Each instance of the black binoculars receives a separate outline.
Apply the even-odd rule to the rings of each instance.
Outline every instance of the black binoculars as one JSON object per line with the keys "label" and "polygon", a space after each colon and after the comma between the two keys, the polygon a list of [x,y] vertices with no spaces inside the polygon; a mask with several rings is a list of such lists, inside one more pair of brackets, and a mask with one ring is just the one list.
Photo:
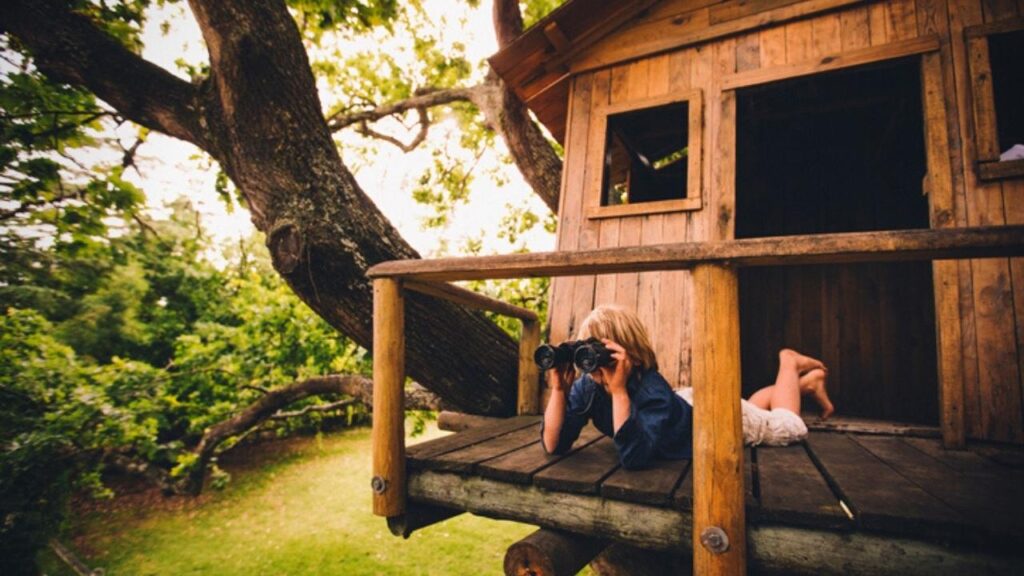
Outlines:
{"label": "black binoculars", "polygon": [[563,367],[572,362],[583,374],[588,374],[602,367],[610,366],[615,363],[610,350],[599,340],[593,337],[583,340],[564,342],[556,346],[545,344],[540,345],[536,350],[534,356],[535,362],[541,370],[545,370],[556,367]]}

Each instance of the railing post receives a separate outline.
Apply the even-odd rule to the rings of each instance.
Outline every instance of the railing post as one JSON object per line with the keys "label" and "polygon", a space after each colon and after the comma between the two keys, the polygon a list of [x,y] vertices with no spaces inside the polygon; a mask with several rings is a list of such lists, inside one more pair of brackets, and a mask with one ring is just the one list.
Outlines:
{"label": "railing post", "polygon": [[694,268],[695,302],[693,365],[694,401],[693,561],[694,575],[741,575],[746,573],[746,537],[742,439],[740,405],[740,358],[738,284],[736,271],[723,265],[705,264]]}
{"label": "railing post", "polygon": [[390,278],[378,278],[373,281],[374,287],[373,320],[374,324],[373,345],[374,365],[372,435],[373,469],[372,487],[373,491],[373,513],[378,516],[393,517],[404,514],[406,507],[406,484],[404,430],[404,408],[403,404],[405,369],[404,302],[400,281]]}
{"label": "railing post", "polygon": [[519,349],[517,414],[522,415],[540,414],[539,385],[539,372],[532,355],[540,343],[540,326],[537,320],[520,319],[522,328]]}

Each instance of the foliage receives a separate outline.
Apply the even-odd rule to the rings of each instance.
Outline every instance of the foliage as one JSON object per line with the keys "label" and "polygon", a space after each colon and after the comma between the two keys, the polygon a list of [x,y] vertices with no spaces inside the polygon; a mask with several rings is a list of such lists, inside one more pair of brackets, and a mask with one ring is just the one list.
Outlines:
{"label": "foliage", "polygon": [[[229,266],[218,270],[204,256],[207,247],[189,205],[179,202],[170,220],[153,222],[149,229],[125,224],[126,235],[113,238],[92,238],[81,251],[62,243],[33,243],[10,231],[4,250],[20,257],[3,263],[4,293],[11,295],[0,324],[0,486],[3,495],[3,542],[26,552],[39,547],[58,525],[68,492],[85,487],[98,496],[107,493],[99,478],[113,457],[126,457],[168,471],[184,472],[195,459],[190,451],[206,428],[253,402],[264,390],[310,376],[341,372],[369,373],[365,352],[341,336],[297,299],[270,267],[264,252],[249,253],[250,247],[228,256]],[[325,415],[313,412],[285,428],[317,428]],[[51,298],[61,306],[27,306]]]}
{"label": "foliage", "polygon": [[[268,263],[257,238],[226,256],[227,266],[214,266],[206,256],[211,250],[188,203],[174,204],[170,218],[154,221],[145,212],[145,193],[130,182],[136,154],[149,135],[86,91],[48,80],[35,69],[25,48],[8,36],[0,36],[0,385],[0,571],[5,574],[32,568],[25,558],[59,527],[68,493],[81,488],[103,497],[102,470],[119,457],[179,475],[195,463],[190,451],[206,428],[252,402],[261,391],[301,378],[335,372],[369,373],[366,352],[337,334],[293,296]],[[444,32],[447,16],[424,8],[425,1],[365,0],[288,0],[309,53],[328,111],[343,114],[410,97],[422,91],[466,86],[483,79],[485,64],[471,60],[461,37]],[[435,208],[430,226],[444,227],[457,207],[467,202],[473,178],[490,178],[498,188],[504,183],[497,174],[476,168],[481,157],[495,148],[494,134],[471,104],[455,103],[429,112],[430,123],[452,122],[461,134],[431,149],[435,161],[426,169],[414,194],[417,200]],[[142,50],[141,32],[151,5],[174,4],[176,0],[74,0],[73,8],[86,14],[133,52]],[[478,284],[474,288],[545,314],[545,279]],[[523,250],[522,234],[554,220],[512,206],[497,235],[511,246]],[[402,50],[347,50],[341,41],[405,38]],[[198,83],[210,72],[207,64],[179,61],[179,67]],[[554,7],[551,0],[526,2],[527,24]],[[214,191],[231,206],[238,193],[221,173]],[[314,412],[284,427],[318,428],[324,415]],[[400,132],[416,129],[419,116],[414,111],[396,121]],[[519,323],[496,319],[508,332],[517,333]],[[359,422],[366,414],[349,408],[348,423]],[[416,426],[426,425],[431,415],[417,414]]]}

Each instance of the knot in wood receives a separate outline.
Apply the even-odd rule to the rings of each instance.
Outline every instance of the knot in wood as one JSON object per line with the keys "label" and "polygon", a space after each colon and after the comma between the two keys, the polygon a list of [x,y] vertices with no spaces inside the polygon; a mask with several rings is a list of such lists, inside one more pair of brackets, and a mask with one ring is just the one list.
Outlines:
{"label": "knot in wood", "polygon": [[385,492],[387,488],[387,481],[380,476],[374,476],[371,481],[371,487],[374,493],[381,494]]}
{"label": "knot in wood", "polygon": [[282,274],[289,274],[295,270],[301,259],[304,244],[298,227],[292,221],[283,221],[275,226],[270,232],[267,239],[267,244],[272,257],[272,263],[275,269]]}
{"label": "knot in wood", "polygon": [[717,526],[711,526],[703,530],[700,537],[701,544],[712,553],[717,555],[726,552],[729,548],[729,540],[727,535],[723,529]]}

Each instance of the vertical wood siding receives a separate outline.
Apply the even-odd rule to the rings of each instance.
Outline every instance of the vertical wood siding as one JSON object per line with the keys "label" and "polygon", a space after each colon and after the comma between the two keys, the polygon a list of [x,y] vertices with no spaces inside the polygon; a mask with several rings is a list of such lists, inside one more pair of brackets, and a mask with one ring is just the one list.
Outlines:
{"label": "vertical wood siding", "polygon": [[[836,11],[578,74],[572,85],[567,125],[566,158],[558,241],[560,251],[680,241],[706,241],[733,235],[735,202],[733,187],[722,181],[722,155],[731,151],[719,148],[723,121],[735,123],[735,118],[723,117],[721,80],[732,74],[814,61],[846,51],[881,46],[934,33],[940,36],[952,180],[952,226],[1024,224],[1024,181],[979,182],[973,167],[976,154],[963,27],[1024,16],[1024,0],[890,0],[853,5]],[[600,184],[599,165],[592,156],[601,153],[604,135],[589,129],[595,107],[698,88],[704,96],[704,162],[702,168],[703,210],[621,218],[589,219],[584,215],[587,193]],[[958,289],[959,335],[954,348],[963,377],[965,422],[967,437],[1024,443],[1024,353],[1024,259],[964,260],[947,269]],[[825,268],[811,272],[812,280],[795,276],[779,281],[800,306],[787,313],[821,318],[799,323],[801,333],[782,335],[800,342],[818,341],[819,350],[844,348],[832,358],[833,367],[854,362],[862,378],[883,380],[884,402],[895,404],[915,401],[901,392],[896,380],[916,376],[900,368],[904,362],[920,362],[924,359],[886,358],[886,349],[894,344],[870,336],[900,319],[900,300],[915,297],[894,283],[880,286],[873,298],[851,298],[842,287],[856,282],[857,268]],[[689,271],[673,271],[556,279],[552,284],[551,340],[568,339],[594,304],[615,302],[636,309],[652,336],[663,372],[673,385],[690,385],[690,355],[695,336],[691,328],[693,289]],[[653,6],[642,25],[628,25],[579,57],[593,62],[620,52],[623,41],[647,42],[655,21],[673,22],[680,32],[748,16],[741,1],[722,2],[667,0]],[[863,321],[860,337],[840,339],[838,324],[841,317],[873,317],[877,321]],[[760,314],[760,322],[780,324],[779,310],[743,310],[743,314]],[[782,206],[763,206],[764,218],[778,218]],[[769,9],[793,2],[764,2]]]}

